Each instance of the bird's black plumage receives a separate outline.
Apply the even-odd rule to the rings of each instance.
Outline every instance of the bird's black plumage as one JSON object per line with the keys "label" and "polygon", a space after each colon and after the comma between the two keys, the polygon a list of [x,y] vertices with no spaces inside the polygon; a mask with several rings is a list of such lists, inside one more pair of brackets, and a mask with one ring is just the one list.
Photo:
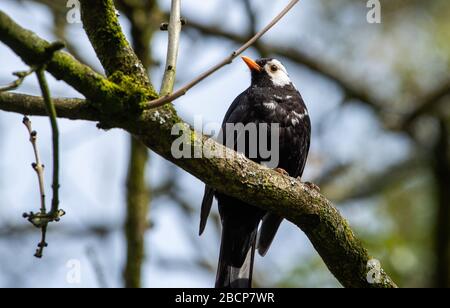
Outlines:
{"label": "bird's black plumage", "polygon": [[[238,96],[231,105],[224,118],[222,126],[223,141],[227,139],[225,127],[227,123],[241,123],[245,125],[249,123],[279,123],[279,159],[277,167],[286,171],[291,177],[298,177],[302,175],[305,166],[310,144],[311,125],[307,109],[300,94],[291,82],[284,67],[277,59],[260,59],[255,62],[247,58],[243,59],[251,69],[252,77],[251,86]],[[217,193],[207,186],[202,204],[200,228],[200,234],[203,232],[213,199],[213,194],[217,197],[222,225],[222,237],[216,281],[216,287],[250,287],[255,248],[261,255],[265,255],[281,222],[282,218],[239,200],[223,194]],[[263,160],[259,155],[250,158],[260,164]],[[258,227],[262,220],[258,243],[256,243]],[[248,156],[247,147],[245,154]]]}

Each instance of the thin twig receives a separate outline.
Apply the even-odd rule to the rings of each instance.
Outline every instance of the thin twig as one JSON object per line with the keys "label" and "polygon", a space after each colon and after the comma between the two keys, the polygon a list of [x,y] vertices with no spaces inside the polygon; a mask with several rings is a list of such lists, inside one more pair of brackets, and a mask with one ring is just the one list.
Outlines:
{"label": "thin twig", "polygon": [[3,87],[0,87],[0,92],[4,92],[11,91],[16,89],[22,84],[26,77],[30,75],[34,72],[35,72],[36,68],[32,68],[27,71],[15,72],[14,71],[13,75],[19,78],[15,80],[15,81]]}
{"label": "thin twig", "polygon": [[55,107],[51,98],[50,91],[45,76],[45,71],[47,63],[52,59],[54,53],[64,47],[64,43],[56,42],[47,47],[46,52],[47,59],[34,70],[36,73],[45,105],[46,110],[51,122],[52,132],[53,158],[52,204],[50,212],[47,212],[45,204],[44,167],[41,162],[37,146],[37,132],[32,130],[31,121],[25,116],[23,121],[29,132],[31,141],[35,155],[36,162],[32,164],[33,168],[37,173],[39,181],[39,186],[41,197],[41,204],[40,213],[36,214],[32,212],[23,214],[23,217],[28,219],[33,225],[41,229],[41,240],[35,253],[35,257],[42,258],[44,248],[47,247],[46,238],[48,223],[60,220],[61,216],[65,215],[64,211],[59,209],[59,134],[56,120],[57,116]]}
{"label": "thin twig", "polygon": [[59,133],[57,123],[57,117],[56,110],[51,97],[43,68],[39,68],[36,72],[41,90],[44,100],[47,111],[49,115],[52,131],[53,160],[53,167],[52,190],[53,194],[52,197],[51,214],[58,212],[59,202]]}
{"label": "thin twig", "polygon": [[48,222],[46,210],[45,199],[44,174],[44,165],[41,163],[40,156],[37,145],[37,132],[33,130],[31,122],[28,117],[25,116],[23,119],[23,123],[26,127],[29,133],[30,138],[29,139],[32,145],[35,157],[35,161],[32,166],[36,173],[38,178],[41,204],[40,205],[40,211],[37,215],[32,212],[23,214],[23,217],[28,219],[35,227],[41,228],[41,232],[42,236],[35,254],[35,257],[40,258],[42,257],[44,248],[47,247],[46,238],[47,226]]}
{"label": "thin twig", "polygon": [[40,207],[40,212],[45,215],[46,211],[45,200],[44,175],[43,176],[45,166],[41,163],[39,151],[37,145],[37,132],[32,129],[32,124],[29,118],[25,116],[22,122],[26,127],[29,133],[29,140],[32,145],[35,158],[35,162],[32,165],[33,170],[35,170],[38,178],[41,204]]}
{"label": "thin twig", "polygon": [[179,47],[180,35],[182,25],[181,18],[181,0],[172,0],[170,18],[168,26],[168,44],[166,62],[165,71],[160,91],[161,96],[169,95],[173,90],[174,85],[175,81],[176,67]]}
{"label": "thin twig", "polygon": [[224,66],[231,63],[234,59],[242,53],[259,39],[263,35],[269,30],[285,16],[299,0],[291,0],[287,6],[266,26],[243,45],[239,49],[235,50],[232,54],[205,72],[200,75],[196,78],[181,88],[170,95],[166,95],[159,98],[151,101],[147,104],[146,108],[156,108],[173,101],[187,93],[190,89],[220,69]]}

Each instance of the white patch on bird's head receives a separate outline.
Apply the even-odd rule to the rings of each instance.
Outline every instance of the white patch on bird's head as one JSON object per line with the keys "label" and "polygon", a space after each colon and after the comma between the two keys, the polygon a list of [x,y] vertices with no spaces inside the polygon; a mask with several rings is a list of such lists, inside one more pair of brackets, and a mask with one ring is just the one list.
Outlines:
{"label": "white patch on bird's head", "polygon": [[271,102],[267,102],[263,103],[263,105],[266,109],[273,110],[276,108],[277,104],[275,101],[269,101]]}
{"label": "white patch on bird's head", "polygon": [[274,85],[279,87],[283,87],[292,83],[289,77],[286,69],[281,63],[281,62],[275,59],[273,59],[269,61],[264,65],[264,70],[266,71]]}

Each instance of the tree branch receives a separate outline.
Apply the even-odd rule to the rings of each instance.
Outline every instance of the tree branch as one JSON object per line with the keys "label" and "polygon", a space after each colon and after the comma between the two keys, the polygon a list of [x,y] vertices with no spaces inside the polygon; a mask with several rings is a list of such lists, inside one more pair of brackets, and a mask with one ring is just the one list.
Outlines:
{"label": "tree branch", "polygon": [[[120,87],[114,83],[109,81],[102,76],[96,73],[90,68],[82,64],[67,53],[58,51],[48,64],[46,69],[58,80],[63,80],[86,97],[95,102],[108,102],[111,104],[117,101],[117,95],[123,95],[124,93]],[[38,65],[48,59],[46,50],[50,45],[50,43],[38,37],[32,32],[21,27],[2,11],[0,9],[0,40],[11,48],[24,62],[30,66]]]}
{"label": "tree branch", "polygon": [[125,287],[130,288],[141,288],[141,278],[142,268],[145,252],[145,232],[148,227],[148,210],[150,198],[145,179],[145,174],[148,157],[148,149],[137,139],[131,136],[130,141],[130,157],[128,165],[128,170],[126,186],[127,188],[127,215],[125,225],[125,233],[127,241],[127,259],[123,274],[125,282]]}
{"label": "tree branch", "polygon": [[[345,287],[395,287],[395,284],[380,267],[380,279],[369,284],[367,277],[372,259],[351,230],[347,222],[325,197],[295,179],[287,177],[253,162],[241,155],[190,129],[188,125],[182,122],[170,106],[153,110],[147,110],[141,114],[124,117],[125,109],[102,119],[105,126],[122,128],[133,134],[152,150],[221,192],[282,216],[296,225],[304,231],[332,273]],[[172,135],[172,128],[176,123],[184,127],[192,145],[203,146],[209,149],[213,148],[231,158],[227,159],[205,156],[201,159],[189,158],[174,159],[171,150],[173,143],[179,136]],[[27,44],[21,44],[19,50],[23,57],[35,55],[35,44],[41,40],[34,35],[29,35]],[[123,104],[136,89],[131,88],[120,96],[111,95],[111,99]],[[67,68],[67,62],[53,62],[53,71],[62,70],[58,65]],[[0,41],[5,38],[1,30],[6,27],[2,23],[2,16],[0,13]],[[103,93],[103,88],[95,89],[90,85],[83,90]],[[86,68],[77,65],[71,72],[83,72]],[[105,104],[99,104],[99,113],[104,112]],[[33,113],[25,108],[20,108],[21,113]],[[14,41],[18,40],[12,35]]]}
{"label": "tree branch", "polygon": [[3,87],[0,87],[0,92],[5,92],[14,90],[18,88],[23,82],[26,78],[28,76],[35,72],[35,68],[32,68],[27,71],[18,72],[14,72],[13,75],[17,77],[17,79],[9,84]]}
{"label": "tree branch", "polygon": [[52,130],[53,164],[52,189],[53,193],[52,198],[51,211],[49,215],[57,214],[59,210],[59,144],[59,132],[57,122],[57,115],[55,107],[51,97],[47,81],[46,80],[44,70],[43,68],[39,68],[36,72],[41,90],[43,98],[50,121]]}
{"label": "tree branch", "polygon": [[167,51],[165,71],[162,83],[160,92],[160,96],[165,96],[170,94],[173,90],[175,82],[176,67],[178,54],[180,35],[182,25],[181,18],[181,0],[172,0],[170,18],[168,28],[169,37],[168,38],[168,46]]}
{"label": "tree branch", "polygon": [[252,45],[262,36],[268,31],[286,15],[299,0],[291,0],[287,6],[267,25],[261,30],[257,33],[229,56],[194,79],[181,88],[170,95],[166,95],[151,101],[147,104],[147,108],[154,108],[159,107],[171,102],[180,97],[184,95],[193,87],[220,69],[224,66],[231,63],[234,59],[242,53]]}
{"label": "tree branch", "polygon": [[113,0],[81,0],[81,16],[84,28],[94,49],[108,76],[112,75],[119,72],[133,79],[133,81],[141,85],[152,88],[145,69],[131,47],[123,33],[117,17],[118,12],[115,8]]}
{"label": "tree branch", "polygon": [[[13,93],[0,93],[0,109],[6,111],[30,115],[46,116],[47,114],[44,102],[42,97]],[[54,98],[53,100],[58,117],[70,119],[97,121],[101,119],[99,113],[90,103],[83,99],[61,98]]]}
{"label": "tree branch", "polygon": [[37,144],[37,132],[33,130],[31,122],[28,117],[24,117],[22,122],[27,129],[29,136],[29,140],[32,145],[33,151],[35,157],[35,161],[32,165],[33,169],[36,173],[38,178],[38,183],[40,198],[40,211],[42,214],[46,214],[45,196],[44,173],[44,166],[41,162],[39,151]]}
{"label": "tree branch", "polygon": [[257,21],[255,12],[253,10],[251,0],[244,0],[243,3],[243,4],[247,17],[249,23],[248,28],[249,29],[248,33],[250,37],[254,35],[257,31]]}
{"label": "tree branch", "polygon": [[157,1],[149,0],[144,1],[126,0],[118,0],[114,2],[122,13],[124,13],[131,23],[131,30],[132,46],[137,56],[146,70],[156,64],[153,59],[150,44],[155,30],[159,29],[159,20],[163,17],[159,9]]}
{"label": "tree branch", "polygon": [[[301,64],[336,83],[344,92],[348,99],[355,99],[371,107],[375,112],[379,113],[383,111],[383,102],[379,101],[371,95],[368,89],[359,84],[354,80],[347,77],[336,68],[326,62],[320,61],[298,49],[270,44],[259,41],[253,47],[262,54],[275,55],[288,59],[296,63]],[[406,129],[418,118],[423,115],[430,113],[441,101],[444,97],[450,94],[450,82],[447,81],[435,90],[429,93],[416,104],[417,107],[410,112],[403,120],[401,124],[394,128]],[[246,36],[224,30],[216,25],[208,25],[198,22],[188,17],[189,21],[184,28],[200,32],[202,34],[213,37],[218,37],[227,39],[240,45],[248,39]]]}
{"label": "tree branch", "polygon": [[65,212],[59,209],[59,134],[57,124],[57,117],[54,105],[51,98],[50,91],[45,76],[45,68],[48,62],[52,59],[55,52],[63,48],[65,44],[58,42],[54,42],[46,50],[48,57],[45,61],[35,68],[29,71],[36,71],[37,77],[43,98],[47,114],[50,119],[52,130],[53,160],[53,180],[52,187],[53,191],[51,211],[47,212],[45,203],[44,172],[44,165],[41,163],[36,143],[37,139],[37,135],[36,131],[32,130],[31,121],[25,116],[22,123],[26,126],[29,133],[35,156],[36,162],[31,165],[37,174],[39,182],[39,187],[41,203],[40,212],[36,214],[32,212],[24,213],[23,216],[25,218],[36,227],[41,228],[41,240],[35,253],[35,257],[42,258],[44,249],[48,245],[46,242],[46,236],[48,224],[55,221],[58,222]]}
{"label": "tree branch", "polygon": [[[240,199],[254,205],[281,215],[301,228],[311,241],[330,270],[343,285],[349,287],[395,287],[395,285],[383,271],[380,283],[371,284],[367,282],[366,278],[368,271],[367,265],[370,259],[369,255],[356,238],[345,220],[328,200],[307,186],[292,178],[280,175],[276,172],[261,166],[238,154],[232,159],[205,158],[199,159],[174,159],[170,151],[171,144],[175,137],[171,135],[170,119],[145,117],[132,127],[128,125],[122,127],[137,135],[146,145],[161,155],[213,187],[219,191]],[[211,140],[190,131],[197,145],[203,141],[208,147],[213,147],[226,152],[227,157],[233,157],[234,152]],[[162,119],[165,123],[161,124]]]}

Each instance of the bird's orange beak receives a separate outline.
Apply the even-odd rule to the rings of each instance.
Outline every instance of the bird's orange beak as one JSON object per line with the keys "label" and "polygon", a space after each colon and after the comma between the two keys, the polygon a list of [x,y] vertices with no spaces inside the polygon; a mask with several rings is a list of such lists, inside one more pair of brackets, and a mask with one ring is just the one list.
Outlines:
{"label": "bird's orange beak", "polygon": [[244,56],[241,56],[242,60],[246,63],[250,70],[259,71],[261,71],[262,67],[255,62],[255,61],[248,57]]}

